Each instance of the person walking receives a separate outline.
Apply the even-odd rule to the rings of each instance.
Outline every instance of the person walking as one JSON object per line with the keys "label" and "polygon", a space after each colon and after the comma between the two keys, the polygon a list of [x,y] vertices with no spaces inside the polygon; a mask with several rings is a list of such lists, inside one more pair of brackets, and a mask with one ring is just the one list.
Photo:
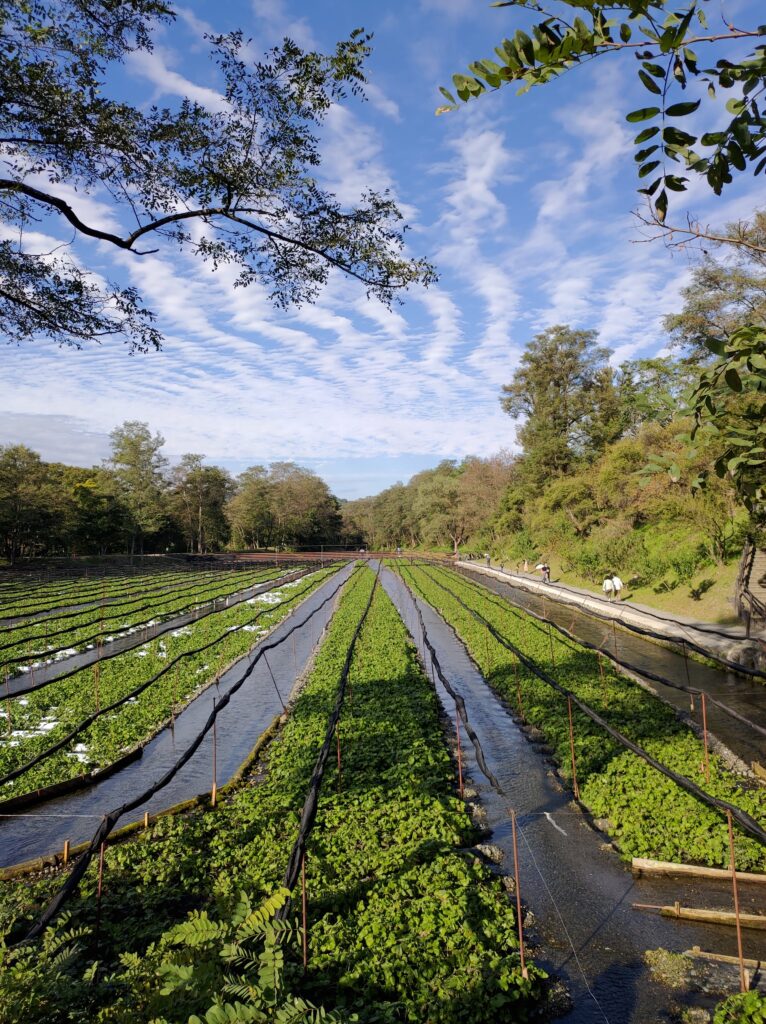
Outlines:
{"label": "person walking", "polygon": [[620,593],[624,585],[622,581],[615,572],[612,576],[612,583],[614,595],[616,600],[619,601],[620,599]]}
{"label": "person walking", "polygon": [[613,599],[614,593],[614,589],[611,572],[605,576],[602,586],[603,591],[610,601]]}

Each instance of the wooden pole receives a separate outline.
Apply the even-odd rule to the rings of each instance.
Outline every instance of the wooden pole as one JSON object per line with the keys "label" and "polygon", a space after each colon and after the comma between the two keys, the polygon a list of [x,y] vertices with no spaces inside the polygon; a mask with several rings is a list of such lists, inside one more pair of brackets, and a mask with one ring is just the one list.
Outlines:
{"label": "wooden pole", "polygon": [[744,963],[739,905],[737,881],[735,865],[735,854],[733,828],[731,811],[727,809],[727,814],[730,854],[730,864],[732,880],[733,896],[736,925],[737,943],[740,972],[740,984],[741,992],[746,992],[748,988],[747,978]]}
{"label": "wooden pole", "polygon": [[554,648],[552,634],[551,625],[548,621],[548,631],[550,650],[551,662],[554,669],[556,665],[555,659]]}
{"label": "wooden pole", "polygon": [[306,854],[304,849],[301,859],[301,877],[302,899],[302,946],[303,966],[304,974],[307,970],[308,956],[307,906],[306,866]]}
{"label": "wooden pole", "polygon": [[68,863],[70,852],[70,840],[66,839],[64,843],[63,852],[63,863],[65,867]]}
{"label": "wooden pole", "polygon": [[515,810],[511,810],[511,815],[513,844],[514,874],[517,916],[517,925],[519,940],[520,960],[522,976],[525,980],[528,976],[528,972],[525,961],[525,953],[523,931],[520,880],[518,858],[517,831],[516,814]]}
{"label": "wooden pole", "polygon": [[458,776],[459,786],[459,795],[462,800],[463,798],[464,792],[462,762],[462,754],[460,730],[460,719],[457,704],[456,702],[455,709],[457,745]]}
{"label": "wooden pole", "polygon": [[706,694],[703,692],[701,696],[702,708],[703,730],[704,752],[704,762],[706,781],[710,783],[710,766],[709,759],[708,736],[707,725],[706,702]]}
{"label": "wooden pole", "polygon": [[143,824],[144,830],[148,829],[149,825],[149,813],[147,810],[144,814]]}
{"label": "wooden pole", "polygon": [[570,742],[570,746],[573,781],[573,785],[575,798],[579,800],[579,790],[576,771],[576,763],[574,742],[573,725],[572,706],[571,697],[567,697],[568,707],[569,734]]}
{"label": "wooden pole", "polygon": [[[216,717],[214,717],[212,729],[213,734],[212,741],[212,780],[211,805],[214,809],[216,805],[217,791],[217,730],[216,726],[217,722]],[[216,698],[213,698],[213,705],[214,715],[216,710]]]}

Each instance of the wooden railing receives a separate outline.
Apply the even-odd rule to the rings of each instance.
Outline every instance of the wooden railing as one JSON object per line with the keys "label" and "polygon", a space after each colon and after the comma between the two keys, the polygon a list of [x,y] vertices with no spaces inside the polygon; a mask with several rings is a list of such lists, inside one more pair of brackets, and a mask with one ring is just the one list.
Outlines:
{"label": "wooden railing", "polygon": [[750,582],[756,551],[756,547],[752,539],[748,538],[745,543],[739,565],[735,586],[735,606],[738,617],[746,622],[746,636],[750,635],[751,624],[753,620],[766,620],[766,605],[750,591]]}

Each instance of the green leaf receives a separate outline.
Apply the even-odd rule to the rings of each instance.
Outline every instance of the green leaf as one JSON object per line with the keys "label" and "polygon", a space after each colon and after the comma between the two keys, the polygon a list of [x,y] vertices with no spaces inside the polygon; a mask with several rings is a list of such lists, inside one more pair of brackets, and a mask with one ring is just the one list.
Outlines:
{"label": "green leaf", "polygon": [[620,27],[619,34],[622,41],[628,43],[632,35],[632,31],[630,27],[627,23],[623,23]]}
{"label": "green leaf", "polygon": [[649,174],[660,165],[660,160],[655,160],[641,166],[638,173],[639,178],[645,177]]}
{"label": "green leaf", "polygon": [[726,354],[726,345],[723,340],[715,338],[705,338],[704,343],[707,348],[715,354],[722,357]]}
{"label": "green leaf", "polygon": [[656,116],[660,113],[660,108],[656,107],[646,107],[632,111],[626,116],[626,120],[630,123],[636,123],[650,119]]}
{"label": "green leaf", "polygon": [[734,368],[728,368],[724,375],[726,382],[730,389],[738,393],[742,392],[743,388],[740,376]]}
{"label": "green leaf", "polygon": [[638,134],[634,139],[634,144],[639,145],[657,135],[660,130],[658,126],[645,129]]}
{"label": "green leaf", "polygon": [[690,102],[683,102],[674,104],[667,108],[665,112],[667,116],[674,117],[679,117],[686,116],[696,111],[700,105],[701,100]]}
{"label": "green leaf", "polygon": [[643,70],[639,70],[638,74],[641,81],[647,90],[657,95],[661,95],[662,91],[659,85]]}

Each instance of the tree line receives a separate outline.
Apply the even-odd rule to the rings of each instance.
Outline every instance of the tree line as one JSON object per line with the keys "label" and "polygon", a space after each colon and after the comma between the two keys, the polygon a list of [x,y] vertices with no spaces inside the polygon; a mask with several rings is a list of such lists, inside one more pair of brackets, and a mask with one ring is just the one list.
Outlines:
{"label": "tree line", "polygon": [[42,555],[100,555],[118,552],[138,553],[175,550],[204,553],[227,548],[285,547],[336,543],[340,533],[340,502],[316,474],[292,462],[276,462],[269,466],[253,465],[236,478],[219,466],[206,464],[201,454],[186,453],[174,467],[163,454],[164,438],[143,422],[127,421],[110,433],[111,453],[101,466],[84,468],[43,461],[39,454],[24,445],[0,445],[0,542],[4,556],[10,561]]}

